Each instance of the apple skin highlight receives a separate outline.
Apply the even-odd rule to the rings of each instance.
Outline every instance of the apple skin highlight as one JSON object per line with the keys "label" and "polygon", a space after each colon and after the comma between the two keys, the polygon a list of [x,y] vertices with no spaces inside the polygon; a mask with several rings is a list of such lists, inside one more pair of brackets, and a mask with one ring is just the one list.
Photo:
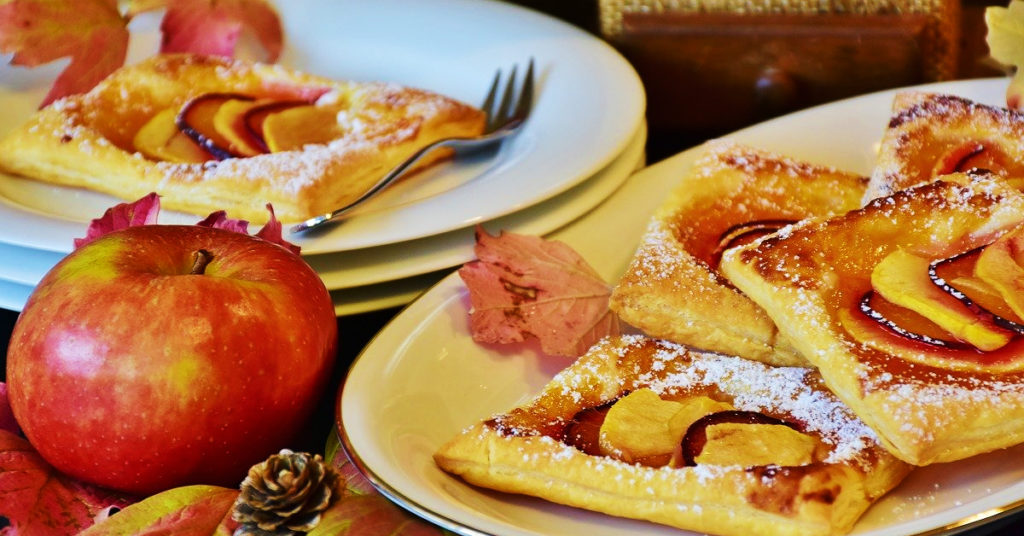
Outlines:
{"label": "apple skin highlight", "polygon": [[[91,483],[131,493],[152,493],[180,485],[202,483],[235,486],[245,477],[247,468],[289,444],[322,399],[336,355],[337,325],[330,295],[315,272],[297,255],[264,240],[235,232],[192,226],[150,225],[115,231],[71,253],[42,279],[15,325],[7,358],[7,376],[13,412],[32,445],[58,470]],[[212,257],[201,274],[192,274],[195,251],[206,250]]]}

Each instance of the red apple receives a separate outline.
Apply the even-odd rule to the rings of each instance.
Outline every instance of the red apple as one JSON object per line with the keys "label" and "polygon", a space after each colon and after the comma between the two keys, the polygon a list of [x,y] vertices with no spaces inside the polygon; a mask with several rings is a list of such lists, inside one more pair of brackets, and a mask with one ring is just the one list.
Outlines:
{"label": "red apple", "polygon": [[275,244],[245,234],[196,226],[146,225],[115,231],[77,249],[52,269],[37,286],[16,323],[6,359],[11,406],[28,439],[41,455],[60,471],[89,482],[119,490],[146,494],[193,482],[237,486],[249,467],[289,444],[308,421],[329,380],[337,344],[337,326],[331,298],[318,276],[299,256]]}

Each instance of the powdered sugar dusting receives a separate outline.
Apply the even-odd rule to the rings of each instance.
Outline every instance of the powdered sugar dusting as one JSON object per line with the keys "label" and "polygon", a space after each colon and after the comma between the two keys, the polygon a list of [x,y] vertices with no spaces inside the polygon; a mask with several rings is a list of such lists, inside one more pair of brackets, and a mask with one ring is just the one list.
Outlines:
{"label": "powdered sugar dusting", "polygon": [[[595,378],[616,378],[623,383],[606,386],[606,391],[621,392],[647,387],[662,395],[677,396],[687,393],[713,391],[730,398],[737,409],[781,416],[799,424],[805,432],[816,434],[833,449],[825,461],[829,463],[859,462],[869,463],[864,456],[867,450],[877,446],[877,436],[829,391],[825,388],[814,370],[796,367],[774,367],[758,362],[730,356],[696,352],[676,343],[652,339],[639,335],[626,335],[616,338],[603,340],[571,367],[560,372],[553,380],[551,385],[558,385],[559,395],[580,401],[595,389]],[[612,372],[608,356],[614,356],[617,368]],[[646,351],[650,351],[650,360],[640,358]]]}
{"label": "powdered sugar dusting", "polygon": [[[742,410],[787,415],[804,426],[805,431],[817,433],[834,448],[826,462],[837,463],[852,460],[877,443],[876,435],[827,389],[811,387],[818,381],[811,378],[813,370],[796,367],[773,367],[757,362],[736,357],[711,354],[696,354],[680,345],[662,341],[656,342],[655,361],[663,363],[662,370],[671,370],[671,373],[639,372],[636,382],[664,394],[690,390],[696,387],[713,387],[733,397],[733,405]],[[625,338],[624,352],[643,343],[642,337]],[[679,366],[677,361],[684,360],[688,354],[693,358],[684,367]]]}

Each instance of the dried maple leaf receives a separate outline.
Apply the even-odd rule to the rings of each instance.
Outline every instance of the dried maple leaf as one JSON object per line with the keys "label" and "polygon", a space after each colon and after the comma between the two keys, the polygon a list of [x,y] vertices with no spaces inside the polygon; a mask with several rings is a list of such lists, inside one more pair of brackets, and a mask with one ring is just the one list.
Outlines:
{"label": "dried maple leaf", "polygon": [[116,495],[67,477],[57,472],[45,462],[27,441],[9,432],[0,430],[0,517],[6,518],[11,528],[11,534],[75,534],[93,524],[95,518],[102,512],[112,506],[120,508],[128,506],[134,501],[126,496]]}
{"label": "dried maple leaf", "polygon": [[574,357],[580,355],[600,338],[619,331],[618,318],[607,308],[611,288],[573,249],[563,243],[538,237],[503,232],[495,238],[477,226],[475,250],[478,260],[466,264],[458,272],[469,290],[472,309],[470,313],[470,328],[475,341],[489,343],[510,343],[523,341],[528,336],[537,337],[544,353]]}
{"label": "dried maple leaf", "polygon": [[269,62],[277,61],[283,47],[283,33],[278,15],[271,5],[263,0],[166,0],[167,10],[161,23],[162,39],[161,52],[187,52],[234,57],[236,47],[243,28],[251,30],[267,52]]}
{"label": "dried maple leaf", "polygon": [[0,4],[0,52],[13,53],[12,64],[32,67],[70,56],[70,63],[58,77],[41,106],[63,96],[87,91],[124,63],[129,39],[126,19],[120,14],[117,0],[11,0]]}

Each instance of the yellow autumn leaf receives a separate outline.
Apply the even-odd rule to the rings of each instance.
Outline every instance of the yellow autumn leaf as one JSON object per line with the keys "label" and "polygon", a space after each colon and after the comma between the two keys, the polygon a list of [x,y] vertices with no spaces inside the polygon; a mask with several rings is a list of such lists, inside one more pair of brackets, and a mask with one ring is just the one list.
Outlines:
{"label": "yellow autumn leaf", "polygon": [[1018,68],[1024,64],[1024,0],[1012,0],[1007,7],[992,6],[985,9],[985,19],[987,30],[986,40],[992,59],[1016,70],[1006,90],[1006,104],[1008,108],[1020,110],[1024,105],[1024,70]]}
{"label": "yellow autumn leaf", "polygon": [[1007,7],[989,6],[985,12],[985,19],[987,30],[986,41],[992,58],[1000,63],[1016,67],[1024,64],[1024,0],[1013,0]]}

